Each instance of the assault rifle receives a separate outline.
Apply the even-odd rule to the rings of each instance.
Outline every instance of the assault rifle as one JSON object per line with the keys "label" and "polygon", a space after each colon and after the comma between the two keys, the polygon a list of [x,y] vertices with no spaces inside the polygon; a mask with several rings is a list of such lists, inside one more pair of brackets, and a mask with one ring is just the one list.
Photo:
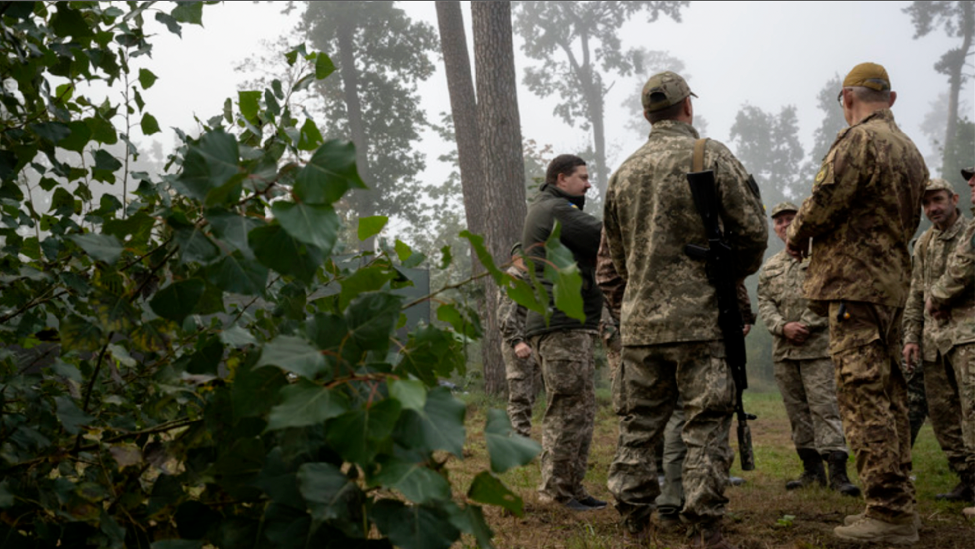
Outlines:
{"label": "assault rifle", "polygon": [[719,312],[719,324],[724,340],[727,362],[732,374],[736,389],[735,410],[738,422],[737,434],[742,470],[755,470],[755,463],[750,430],[747,420],[757,418],[745,412],[742,400],[743,391],[747,388],[746,354],[743,330],[744,326],[739,307],[736,282],[733,278],[734,268],[734,253],[720,227],[718,217],[718,204],[713,170],[689,172],[687,177],[696,207],[706,228],[708,240],[708,248],[688,243],[685,247],[685,253],[690,257],[707,261],[708,279],[716,290]]}

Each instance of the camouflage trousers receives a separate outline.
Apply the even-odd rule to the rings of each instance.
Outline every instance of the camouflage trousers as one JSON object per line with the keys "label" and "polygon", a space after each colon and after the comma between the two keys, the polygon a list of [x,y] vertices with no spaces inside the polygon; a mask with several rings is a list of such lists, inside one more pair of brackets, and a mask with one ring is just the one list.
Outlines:
{"label": "camouflage trousers", "polygon": [[963,478],[969,468],[970,455],[975,449],[967,448],[962,433],[962,422],[963,406],[960,393],[960,388],[964,364],[955,364],[952,358],[954,348],[946,356],[939,353],[937,362],[924,362],[924,386],[929,415],[934,433],[948,461],[950,469]]}
{"label": "camouflage trousers", "polygon": [[918,365],[914,370],[907,378],[907,383],[909,416],[911,443],[912,449],[919,432],[925,421],[928,415],[928,406],[925,393],[924,372],[923,365]]}
{"label": "camouflage trousers", "polygon": [[518,357],[510,345],[502,344],[502,354],[505,366],[508,395],[507,411],[514,430],[520,435],[529,437],[531,433],[531,424],[533,408],[536,397],[542,386],[541,371],[535,358],[535,354],[524,359]]}
{"label": "camouflage trousers", "polygon": [[683,464],[687,453],[687,448],[682,439],[682,433],[685,422],[682,399],[678,399],[675,409],[666,425],[663,439],[663,452],[661,468],[664,476],[664,482],[661,488],[661,493],[656,499],[657,508],[662,513],[679,513],[683,506],[684,500],[682,477]]}
{"label": "camouflage trousers", "polygon": [[848,454],[836,397],[835,370],[829,358],[801,360],[783,360],[774,362],[774,375],[785,405],[792,429],[792,439],[797,450],[812,449],[823,455],[836,451]]}
{"label": "camouflage trousers", "polygon": [[954,346],[948,353],[948,358],[954,366],[958,381],[961,406],[961,424],[963,439],[967,453],[967,463],[969,471],[975,471],[975,343],[968,343]]}
{"label": "camouflage trousers", "polygon": [[664,432],[678,401],[682,396],[685,421],[681,436],[688,450],[683,464],[682,477],[685,503],[681,514],[686,523],[707,525],[723,518],[728,500],[724,496],[732,455],[728,442],[735,392],[722,341],[708,341],[641,346],[623,346],[621,369],[613,381],[614,408],[619,422],[619,436],[617,450],[609,470],[608,486],[616,501],[616,508],[627,522],[640,522],[648,518],[654,509],[660,492],[654,460],[654,446]]}
{"label": "camouflage trousers", "polygon": [[547,398],[547,404],[542,423],[541,483],[538,489],[542,499],[564,503],[573,498],[580,500],[589,496],[581,484],[588,468],[588,457],[592,437],[595,413],[594,372],[594,333],[580,330],[564,330],[532,337],[532,347],[540,362]]}
{"label": "camouflage trousers", "polygon": [[867,517],[896,524],[914,521],[915,487],[910,478],[911,466],[910,429],[908,419],[906,381],[899,365],[903,309],[860,302],[844,302],[849,317],[838,319],[842,302],[829,302],[830,351],[835,366],[838,402],[849,444],[856,456],[857,472],[863,485]]}

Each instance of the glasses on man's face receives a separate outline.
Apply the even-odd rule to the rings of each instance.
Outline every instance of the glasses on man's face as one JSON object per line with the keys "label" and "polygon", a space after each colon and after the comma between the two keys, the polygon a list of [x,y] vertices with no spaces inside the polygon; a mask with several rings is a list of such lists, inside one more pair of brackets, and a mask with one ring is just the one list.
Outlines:
{"label": "glasses on man's face", "polygon": [[843,99],[843,90],[842,88],[838,94],[837,99],[837,100],[841,108],[844,106]]}

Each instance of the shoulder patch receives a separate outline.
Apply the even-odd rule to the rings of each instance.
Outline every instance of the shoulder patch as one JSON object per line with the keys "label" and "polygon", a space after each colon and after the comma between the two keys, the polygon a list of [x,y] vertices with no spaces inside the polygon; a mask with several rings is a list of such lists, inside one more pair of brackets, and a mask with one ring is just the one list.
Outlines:
{"label": "shoulder patch", "polygon": [[817,183],[821,183],[825,180],[826,174],[826,166],[822,166],[818,172],[815,178],[815,182]]}

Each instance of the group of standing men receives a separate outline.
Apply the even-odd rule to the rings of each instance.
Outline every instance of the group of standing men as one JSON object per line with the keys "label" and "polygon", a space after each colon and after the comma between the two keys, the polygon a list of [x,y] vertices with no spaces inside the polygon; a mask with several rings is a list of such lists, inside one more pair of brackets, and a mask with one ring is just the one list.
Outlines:
{"label": "group of standing men", "polygon": [[[647,142],[621,165],[608,182],[603,223],[582,211],[589,177],[584,161],[572,155],[560,155],[549,165],[543,185],[529,208],[521,244],[540,275],[545,265],[545,242],[558,226],[560,242],[572,252],[581,274],[585,321],[576,320],[551,307],[551,318],[530,311],[520,326],[515,308],[502,304],[501,324],[508,353],[523,365],[508,372],[509,384],[529,389],[514,389],[508,411],[518,432],[528,435],[535,384],[530,360],[538,360],[548,400],[543,421],[540,498],[579,511],[606,506],[582,487],[595,415],[593,350],[604,298],[596,281],[597,252],[601,252],[621,281],[606,298],[617,305],[623,358],[613,377],[613,405],[619,421],[619,440],[607,483],[629,536],[647,536],[660,493],[653,452],[678,405],[683,410],[683,503],[678,515],[689,530],[692,547],[732,547],[721,534],[728,474],[734,455],[728,441],[736,394],[719,325],[716,291],[706,263],[685,253],[685,246],[708,240],[687,181],[688,171],[713,171],[722,229],[736,258],[732,275],[739,283],[760,268],[769,235],[758,184],[722,143],[701,138],[693,126],[695,95],[681,76],[668,71],[651,77],[642,90],[643,114],[653,127]],[[786,250],[768,261],[759,280],[760,314],[775,337],[775,373],[785,399],[804,473],[787,488],[827,482],[823,461],[829,463],[831,487],[847,495],[860,495],[846,476],[847,449],[843,426],[864,488],[866,512],[848,517],[833,532],[843,539],[905,543],[917,541],[905,378],[897,364],[917,339],[902,348],[902,321],[911,283],[910,240],[918,226],[928,173],[919,151],[895,123],[890,109],[896,98],[884,67],[864,62],[846,76],[838,99],[849,127],[841,131],[818,172],[809,198],[799,207],[785,202],[771,211],[776,234],[786,242]],[[935,282],[924,271],[924,335],[930,322],[963,324],[948,347],[937,346],[936,362],[958,382],[965,442],[975,449],[975,337],[971,229],[948,258],[951,242],[923,248],[941,254],[945,275]]]}

